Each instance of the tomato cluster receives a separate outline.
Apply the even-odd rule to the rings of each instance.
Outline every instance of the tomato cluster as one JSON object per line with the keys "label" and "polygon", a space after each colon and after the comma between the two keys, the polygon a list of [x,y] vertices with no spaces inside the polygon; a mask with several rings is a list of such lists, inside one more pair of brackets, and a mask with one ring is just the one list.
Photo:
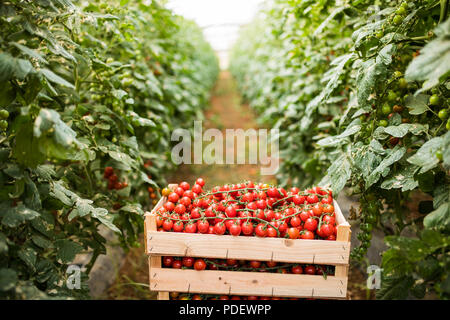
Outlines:
{"label": "tomato cluster", "polygon": [[115,172],[113,167],[107,166],[109,167],[105,167],[104,172],[104,178],[108,180],[108,189],[111,190],[120,190],[127,187],[128,183],[124,181],[125,182],[120,182],[118,177],[116,173]]}
{"label": "tomato cluster", "polygon": [[207,192],[202,191],[206,182],[200,177],[192,187],[186,182],[182,182],[173,189],[164,188],[161,193],[167,197],[167,202],[157,210],[157,226],[159,231],[178,232],[241,236],[276,237],[295,239],[313,239],[336,240],[336,221],[334,209],[332,192],[319,187],[315,187],[302,191],[295,187],[287,191],[283,188],[261,184],[255,184],[251,181],[238,184],[218,186]]}
{"label": "tomato cluster", "polygon": [[273,273],[294,274],[323,275],[325,276],[334,274],[334,266],[291,263],[283,263],[272,261],[267,261],[227,259],[211,259],[201,258],[164,256],[162,259],[162,266],[166,268],[183,269],[194,269],[198,271],[205,270],[218,270],[241,271],[269,272]]}

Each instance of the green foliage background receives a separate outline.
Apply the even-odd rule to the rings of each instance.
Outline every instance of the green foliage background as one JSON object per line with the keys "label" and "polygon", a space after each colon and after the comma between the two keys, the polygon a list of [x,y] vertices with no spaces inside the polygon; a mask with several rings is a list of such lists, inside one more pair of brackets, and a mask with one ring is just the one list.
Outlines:
{"label": "green foliage background", "polygon": [[[358,235],[361,245],[353,250],[352,257],[359,260],[363,258],[369,246],[374,227],[384,231],[389,248],[383,255],[383,288],[378,291],[378,298],[404,298],[412,295],[421,298],[428,292],[443,298],[450,298],[449,250],[450,238],[449,180],[450,158],[449,82],[450,62],[450,22],[448,18],[448,1],[428,0],[409,1],[323,0],[271,0],[255,21],[243,30],[232,54],[231,69],[245,98],[260,115],[260,120],[270,126],[280,129],[281,168],[278,177],[281,183],[307,187],[315,183],[331,186],[336,195],[347,185],[352,193],[360,196],[360,209],[351,216],[360,221],[362,232]],[[411,215],[411,196],[418,193],[433,198],[419,202],[419,215]]]}
{"label": "green foliage background", "polygon": [[[147,190],[165,184],[163,175],[174,166],[170,162],[170,133],[173,128],[184,127],[201,116],[203,107],[207,104],[209,91],[218,74],[218,63],[213,51],[203,38],[201,30],[193,23],[173,14],[157,1],[131,1],[9,0],[0,2],[0,107],[2,114],[0,137],[0,297],[16,299],[86,297],[87,288],[68,290],[65,284],[67,266],[79,252],[92,252],[92,258],[83,277],[84,281],[98,254],[105,253],[105,239],[98,233],[98,226],[103,225],[117,232],[124,247],[138,245],[137,237],[142,231],[143,208],[151,205]],[[129,186],[120,190],[108,190],[103,171],[106,166],[114,167],[121,181],[126,181]]]}

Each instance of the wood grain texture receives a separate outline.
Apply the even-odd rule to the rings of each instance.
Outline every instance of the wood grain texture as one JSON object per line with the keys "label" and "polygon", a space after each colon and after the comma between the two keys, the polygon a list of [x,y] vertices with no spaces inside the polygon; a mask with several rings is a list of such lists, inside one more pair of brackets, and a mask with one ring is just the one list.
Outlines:
{"label": "wood grain texture", "polygon": [[341,242],[321,240],[295,240],[280,238],[265,238],[223,235],[196,234],[165,232],[158,232],[150,231],[148,235],[147,253],[153,255],[164,255],[198,257],[228,259],[238,259],[282,262],[303,263],[328,264],[332,265],[337,264],[347,264],[349,258],[350,244]]}
{"label": "wood grain texture", "polygon": [[220,271],[208,270],[200,271],[185,269],[172,269],[154,268],[150,276],[150,290],[157,291],[173,291],[189,293],[239,295],[275,296],[280,297],[290,297],[345,298],[346,294],[345,278],[330,276],[326,279],[322,276],[271,273],[228,271]]}

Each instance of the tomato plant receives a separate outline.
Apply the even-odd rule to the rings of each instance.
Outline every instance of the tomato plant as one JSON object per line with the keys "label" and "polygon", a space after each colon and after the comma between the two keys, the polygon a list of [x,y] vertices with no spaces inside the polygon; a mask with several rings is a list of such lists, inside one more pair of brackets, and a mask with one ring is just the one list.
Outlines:
{"label": "tomato plant", "polygon": [[[166,184],[162,173],[174,167],[168,160],[171,129],[185,126],[200,115],[218,71],[216,57],[195,24],[175,15],[156,1],[69,1],[39,1],[12,0],[0,2],[0,269],[0,298],[87,297],[86,278],[97,257],[106,252],[105,240],[99,231],[103,226],[117,233],[123,247],[138,246],[138,236],[143,230],[143,207],[155,205],[160,185]],[[72,262],[76,253],[93,253],[82,278],[83,290],[67,290],[65,282],[67,265]],[[172,229],[175,223],[164,221],[163,228]]]}
{"label": "tomato plant", "polygon": [[[409,293],[421,298],[427,293],[436,294],[443,298],[450,297],[449,257],[450,217],[449,199],[450,135],[448,75],[450,70],[448,59],[450,24],[448,17],[448,1],[429,0],[335,1],[277,0],[267,5],[262,14],[242,32],[232,54],[231,69],[244,97],[258,113],[263,123],[280,129],[280,147],[283,160],[277,177],[282,185],[296,185],[306,187],[314,183],[330,187],[336,195],[345,187],[360,198],[360,208],[350,216],[361,223],[361,245],[353,250],[352,258],[361,260],[370,246],[370,234],[376,229],[383,231],[388,250],[383,253],[383,274],[382,289],[378,291],[378,298],[405,298]],[[431,196],[433,200],[421,200],[417,203],[411,203],[414,195],[424,199]],[[413,238],[405,237],[405,233],[414,234]],[[419,214],[410,214],[414,208]]]}

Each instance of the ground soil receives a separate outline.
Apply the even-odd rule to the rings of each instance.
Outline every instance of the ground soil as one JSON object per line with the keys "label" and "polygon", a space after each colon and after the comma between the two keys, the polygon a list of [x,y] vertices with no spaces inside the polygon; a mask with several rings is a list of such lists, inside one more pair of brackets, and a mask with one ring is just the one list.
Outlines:
{"label": "ground soil", "polygon": [[[256,121],[256,116],[249,106],[242,102],[234,81],[228,72],[222,72],[211,96],[210,107],[206,110],[203,125],[203,130],[214,128],[218,129],[225,133],[225,129],[234,129],[241,128],[245,130],[252,128],[258,129],[259,127]],[[276,183],[275,176],[260,175],[259,165],[212,165],[202,164],[200,165],[182,165],[174,173],[167,177],[168,183],[175,183],[183,181],[194,182],[197,177],[203,177],[206,181],[208,190],[214,186],[229,183],[236,183],[248,180],[259,182]],[[107,292],[105,298],[110,299],[155,299],[156,295],[148,290],[148,262],[144,251],[142,238],[142,246],[130,250],[115,282]],[[373,298],[373,294],[365,289],[366,276],[356,267],[351,266],[349,274],[348,299],[368,299]]]}

